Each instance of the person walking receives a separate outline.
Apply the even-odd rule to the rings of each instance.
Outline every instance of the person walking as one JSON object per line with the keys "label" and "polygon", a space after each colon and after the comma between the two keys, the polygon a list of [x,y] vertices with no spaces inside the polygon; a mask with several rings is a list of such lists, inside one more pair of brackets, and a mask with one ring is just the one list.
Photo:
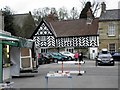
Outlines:
{"label": "person walking", "polygon": [[83,59],[83,53],[81,51],[78,55],[79,60],[78,67],[79,71],[78,76],[79,76],[83,75],[80,73],[80,67],[81,63],[80,63]]}
{"label": "person walking", "polygon": [[83,54],[84,53],[80,52],[79,57],[79,61],[83,61]]}
{"label": "person walking", "polygon": [[75,57],[75,61],[77,61],[79,57],[79,56],[78,52],[75,52],[74,59]]}

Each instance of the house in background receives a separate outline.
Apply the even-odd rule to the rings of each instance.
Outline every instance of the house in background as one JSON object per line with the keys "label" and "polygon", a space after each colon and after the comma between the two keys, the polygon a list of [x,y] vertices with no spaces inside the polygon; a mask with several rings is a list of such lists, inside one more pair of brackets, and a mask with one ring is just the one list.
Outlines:
{"label": "house in background", "polygon": [[91,59],[94,59],[97,54],[97,48],[99,45],[98,27],[98,18],[79,19],[75,20],[65,20],[61,21],[55,20],[51,20],[52,18],[48,20],[42,19],[40,23],[34,32],[31,38],[36,41],[36,47],[38,48],[38,52],[40,53],[47,52],[51,52],[55,51],[56,52],[65,51],[69,51],[73,53],[75,52],[73,51],[81,51],[85,54],[90,53],[89,56],[90,54]]}
{"label": "house in background", "polygon": [[102,8],[101,15],[99,19],[99,40],[100,38],[99,50],[101,50],[103,48],[107,48],[111,53],[114,52],[120,52],[120,9],[118,9],[106,10],[106,5],[103,1],[102,6]]}

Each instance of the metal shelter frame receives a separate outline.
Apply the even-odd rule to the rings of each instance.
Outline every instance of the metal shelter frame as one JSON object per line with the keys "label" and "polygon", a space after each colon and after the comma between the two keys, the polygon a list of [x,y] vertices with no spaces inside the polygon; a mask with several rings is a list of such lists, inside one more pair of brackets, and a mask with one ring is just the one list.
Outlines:
{"label": "metal shelter frame", "polygon": [[28,48],[32,48],[32,43],[35,41],[32,40],[23,38],[10,35],[4,34],[5,33],[0,33],[0,83],[3,83],[3,64],[2,66],[3,62],[2,59],[4,58],[2,56],[3,52],[2,54],[3,50],[3,44],[10,45],[10,46],[24,48],[22,47]]}

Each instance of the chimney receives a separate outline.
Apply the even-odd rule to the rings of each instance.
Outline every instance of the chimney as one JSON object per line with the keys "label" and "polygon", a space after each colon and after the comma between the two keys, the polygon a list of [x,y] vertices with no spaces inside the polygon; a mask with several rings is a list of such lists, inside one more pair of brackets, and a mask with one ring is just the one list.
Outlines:
{"label": "chimney", "polygon": [[90,9],[88,9],[87,14],[87,18],[92,18],[92,13]]}
{"label": "chimney", "polygon": [[101,9],[101,13],[104,13],[106,10],[106,6],[105,2],[102,2],[101,7],[102,5]]}
{"label": "chimney", "polygon": [[58,16],[54,13],[51,12],[47,17],[47,21],[49,21],[49,22],[58,20]]}
{"label": "chimney", "polygon": [[93,17],[91,9],[88,9],[87,14],[87,24],[91,24],[93,19]]}

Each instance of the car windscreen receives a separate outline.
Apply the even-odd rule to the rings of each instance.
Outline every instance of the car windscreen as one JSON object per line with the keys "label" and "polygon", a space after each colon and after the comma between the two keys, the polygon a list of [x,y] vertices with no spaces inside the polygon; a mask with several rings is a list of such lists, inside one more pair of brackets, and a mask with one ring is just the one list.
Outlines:
{"label": "car windscreen", "polygon": [[103,51],[100,53],[104,54],[108,54],[108,51]]}
{"label": "car windscreen", "polygon": [[108,58],[112,57],[110,53],[105,54],[101,53],[97,56],[100,58],[108,57]]}

